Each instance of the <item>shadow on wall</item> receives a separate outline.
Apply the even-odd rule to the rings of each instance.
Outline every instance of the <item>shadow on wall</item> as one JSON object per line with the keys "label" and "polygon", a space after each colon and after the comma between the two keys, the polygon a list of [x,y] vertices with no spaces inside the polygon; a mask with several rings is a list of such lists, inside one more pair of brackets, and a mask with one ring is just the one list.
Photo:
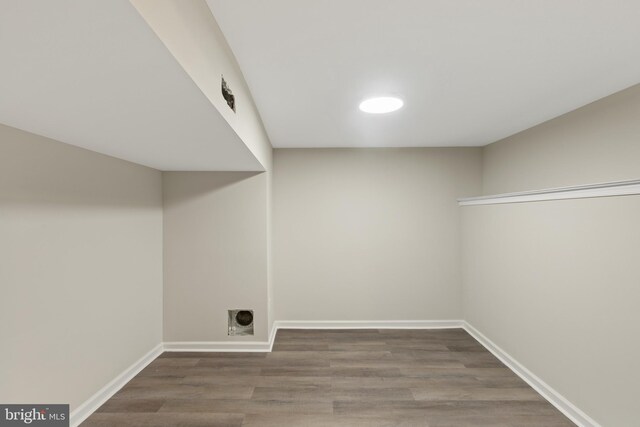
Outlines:
{"label": "shadow on wall", "polygon": [[[198,199],[210,194],[238,184],[244,181],[266,173],[264,172],[225,172],[219,171],[217,172],[163,172],[163,187],[170,187],[171,197],[165,200],[165,207],[168,207],[181,204],[189,201]],[[168,178],[172,176],[182,176],[189,176],[189,179],[182,184],[175,182],[169,183]],[[171,191],[176,189],[179,184],[179,191]]]}
{"label": "shadow on wall", "polygon": [[0,207],[5,208],[26,208],[32,210],[50,207],[56,209],[67,207],[71,209],[84,208],[103,208],[126,209],[130,208],[157,209],[161,205],[160,176],[159,171],[49,139],[8,127],[2,127],[0,166]]}

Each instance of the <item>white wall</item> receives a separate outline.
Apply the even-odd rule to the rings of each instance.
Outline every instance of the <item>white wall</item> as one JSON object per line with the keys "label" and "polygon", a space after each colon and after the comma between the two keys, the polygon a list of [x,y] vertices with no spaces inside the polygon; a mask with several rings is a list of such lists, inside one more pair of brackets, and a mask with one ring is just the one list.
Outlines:
{"label": "white wall", "polygon": [[0,401],[5,403],[44,402],[70,403],[72,410],[162,341],[162,197],[160,172],[8,127],[0,125],[0,343]]}
{"label": "white wall", "polygon": [[477,194],[480,190],[481,162],[480,149],[276,149],[274,157],[274,227],[273,245],[275,292],[275,315],[277,320],[433,320],[460,319],[462,315],[461,298],[459,209],[455,198]]}
{"label": "white wall", "polygon": [[640,175],[639,165],[640,161],[640,85],[637,85],[552,120],[485,147],[483,171],[483,194],[491,194],[614,181],[638,179]]}
{"label": "white wall", "polygon": [[[239,66],[205,0],[130,0],[134,6],[203,93],[216,108],[264,167],[268,171],[271,161],[271,145],[265,131],[259,114]],[[235,112],[229,108],[221,93],[221,74],[235,95],[237,108]]]}
{"label": "white wall", "polygon": [[[264,248],[267,258],[267,266],[265,282],[266,290],[265,303],[271,307],[273,300],[271,240],[272,147],[253,99],[240,68],[224,36],[210,10],[205,0],[130,0],[138,11],[202,92],[217,109],[261,164],[266,172],[264,183],[266,187],[266,200],[267,240]],[[235,95],[236,111],[230,109],[221,94],[221,74]],[[273,323],[272,310],[269,309],[267,322],[270,330]]]}
{"label": "white wall", "polygon": [[640,197],[634,196],[470,207],[463,207],[465,307],[465,319],[508,353],[579,408],[604,426],[637,426],[637,385],[640,381],[640,372],[633,367],[640,351],[640,338],[638,331],[640,316],[637,306],[640,296],[640,266],[638,262],[638,246],[640,242]]}
{"label": "white wall", "polygon": [[[637,385],[640,381],[640,374],[632,367],[640,347],[640,336],[637,331],[640,318],[637,303],[640,299],[640,268],[638,264],[638,246],[640,242],[640,196],[463,207],[463,234],[464,310],[467,321],[580,409],[604,426],[629,427],[637,425]],[[636,86],[485,148],[484,153],[484,193],[495,193],[640,178],[640,120],[640,86]]]}
{"label": "white wall", "polygon": [[[164,210],[164,341],[266,341],[268,336],[267,237],[268,226],[266,173],[228,172],[164,172],[163,176]],[[227,337],[227,309],[254,309],[255,336]]]}

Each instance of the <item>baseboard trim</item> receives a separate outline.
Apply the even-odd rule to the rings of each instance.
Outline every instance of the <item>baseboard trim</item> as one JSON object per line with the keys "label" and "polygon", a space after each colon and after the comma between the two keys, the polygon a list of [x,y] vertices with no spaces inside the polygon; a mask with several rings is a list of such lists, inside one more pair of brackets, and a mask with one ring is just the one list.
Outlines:
{"label": "baseboard trim", "polygon": [[598,423],[574,405],[568,400],[521,364],[515,359],[467,322],[464,322],[463,328],[474,338],[517,375],[527,383],[568,418],[580,427],[602,427]]}
{"label": "baseboard trim", "polygon": [[274,321],[274,323],[272,325],[270,334],[269,339],[269,352],[271,352],[273,348],[278,328],[277,326],[277,322]]}
{"label": "baseboard trim", "polygon": [[462,320],[407,320],[405,321],[392,320],[388,321],[275,321],[276,329],[443,329],[462,328],[464,323]]}
{"label": "baseboard trim", "polygon": [[136,375],[163,352],[163,344],[161,343],[154,348],[120,374],[92,396],[70,413],[70,425],[76,427],[85,420]]}
{"label": "baseboard trim", "polygon": [[271,351],[272,342],[266,341],[247,341],[243,342],[164,342],[164,350],[168,352],[267,352]]}
{"label": "baseboard trim", "polygon": [[462,328],[464,322],[460,320],[429,320],[427,321],[275,321],[271,329],[268,341],[222,342],[164,342],[164,351],[171,352],[268,352],[272,351],[278,329],[439,329]]}

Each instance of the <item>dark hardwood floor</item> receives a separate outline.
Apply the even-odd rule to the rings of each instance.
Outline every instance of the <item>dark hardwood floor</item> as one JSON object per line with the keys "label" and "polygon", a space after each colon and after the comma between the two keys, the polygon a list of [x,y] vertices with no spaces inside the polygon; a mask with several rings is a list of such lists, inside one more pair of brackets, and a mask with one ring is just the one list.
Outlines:
{"label": "dark hardwood floor", "polygon": [[84,422],[83,426],[299,426],[357,426],[361,427],[402,426],[456,427],[467,426],[501,426],[541,427],[574,426],[571,422],[514,374],[462,329],[444,330],[279,330],[272,353],[165,353],[153,362]]}

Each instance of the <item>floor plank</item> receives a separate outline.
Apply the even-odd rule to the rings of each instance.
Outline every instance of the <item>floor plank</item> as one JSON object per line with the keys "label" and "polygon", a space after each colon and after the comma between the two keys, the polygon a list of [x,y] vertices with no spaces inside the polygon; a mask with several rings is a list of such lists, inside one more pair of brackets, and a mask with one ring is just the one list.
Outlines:
{"label": "floor plank", "polygon": [[462,329],[432,330],[279,330],[271,353],[164,352],[84,422],[83,426],[234,426],[386,427],[397,426],[458,427],[485,426],[500,427],[569,426],[573,424]]}

